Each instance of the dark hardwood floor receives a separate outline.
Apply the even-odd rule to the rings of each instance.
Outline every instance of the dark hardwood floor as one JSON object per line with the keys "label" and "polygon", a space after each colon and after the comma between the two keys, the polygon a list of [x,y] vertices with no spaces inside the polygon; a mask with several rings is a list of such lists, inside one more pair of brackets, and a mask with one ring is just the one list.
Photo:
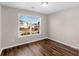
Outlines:
{"label": "dark hardwood floor", "polygon": [[69,47],[59,43],[52,40],[46,39],[39,41],[27,44],[15,47],[3,50],[1,55],[4,56],[79,56],[79,50]]}

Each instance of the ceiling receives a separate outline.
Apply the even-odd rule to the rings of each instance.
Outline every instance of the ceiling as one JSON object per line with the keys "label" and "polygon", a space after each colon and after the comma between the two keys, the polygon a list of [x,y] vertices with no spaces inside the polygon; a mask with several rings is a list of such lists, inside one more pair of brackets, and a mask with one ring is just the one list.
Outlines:
{"label": "ceiling", "polygon": [[41,2],[0,2],[1,5],[3,5],[16,8],[22,9],[29,10],[42,13],[43,14],[47,14],[45,15],[50,14],[51,14],[51,13],[59,11],[65,9],[77,6],[79,6],[79,2],[48,2],[48,3],[47,7],[40,6]]}

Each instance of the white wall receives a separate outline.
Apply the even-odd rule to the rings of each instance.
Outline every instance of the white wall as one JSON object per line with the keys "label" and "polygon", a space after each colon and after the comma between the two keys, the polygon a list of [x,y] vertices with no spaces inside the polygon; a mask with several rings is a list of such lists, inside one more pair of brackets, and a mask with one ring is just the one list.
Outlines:
{"label": "white wall", "polygon": [[66,44],[75,48],[78,48],[79,50],[79,7],[73,7],[75,8],[71,8],[69,9],[63,10],[59,12],[54,13],[48,16],[48,22],[47,20],[48,24],[48,34],[49,38],[52,38],[50,39],[55,40],[62,43]]}
{"label": "white wall", "polygon": [[[19,44],[23,44],[21,43],[25,44],[23,43],[28,43],[33,41],[43,39],[47,37],[47,27],[46,20],[46,16],[39,13],[34,12],[30,11],[24,10],[13,8],[2,6],[2,39],[1,43],[2,45],[1,46],[3,49],[9,47],[15,46]],[[41,30],[41,32],[42,30],[41,35],[37,35],[31,36],[26,37],[18,38],[18,14],[20,13],[28,15],[39,16],[41,16],[42,19],[41,24],[42,22],[41,26],[42,26]]]}

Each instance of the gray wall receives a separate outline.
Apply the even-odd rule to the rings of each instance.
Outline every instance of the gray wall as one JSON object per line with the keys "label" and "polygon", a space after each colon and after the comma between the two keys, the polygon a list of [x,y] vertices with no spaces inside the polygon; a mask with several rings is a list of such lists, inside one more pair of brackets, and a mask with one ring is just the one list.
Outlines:
{"label": "gray wall", "polygon": [[2,39],[1,34],[1,5],[0,8],[0,52],[1,50],[1,37]]}
{"label": "gray wall", "polygon": [[[3,49],[6,48],[18,45],[24,43],[22,44],[27,43],[28,43],[33,41],[43,39],[47,37],[47,27],[46,20],[46,16],[39,13],[34,12],[30,11],[22,10],[14,8],[13,8],[2,6],[2,39],[1,43],[2,45],[1,46]],[[41,35],[36,35],[25,37],[18,38],[18,14],[20,14],[20,13],[28,15],[39,16],[41,16],[42,21],[40,22],[42,23],[41,26],[42,27],[41,30]]]}
{"label": "gray wall", "polygon": [[48,37],[52,39],[53,40],[55,40],[62,43],[66,44],[75,48],[78,48],[79,50],[79,7],[73,7],[75,8],[66,9],[68,10],[63,10],[59,12],[54,13],[48,16],[48,22],[47,20],[48,24]]}
{"label": "gray wall", "polygon": [[[23,10],[19,9],[13,8],[2,6],[1,10],[2,16],[1,14],[2,18],[2,24],[0,23],[2,26],[2,32],[1,30],[2,34],[1,47],[1,48],[5,48],[14,46],[24,43],[28,43],[33,41],[42,39],[47,37],[47,36],[53,40],[55,40],[68,45],[79,49],[79,7],[76,7],[65,10],[63,10],[59,12],[54,13],[50,15],[48,15],[48,17],[42,14],[30,11]],[[41,31],[42,29],[41,35],[37,35],[31,36],[26,37],[18,38],[18,15],[19,13],[26,14],[26,15],[41,16],[42,18],[42,27]],[[48,36],[47,34],[48,32]]]}

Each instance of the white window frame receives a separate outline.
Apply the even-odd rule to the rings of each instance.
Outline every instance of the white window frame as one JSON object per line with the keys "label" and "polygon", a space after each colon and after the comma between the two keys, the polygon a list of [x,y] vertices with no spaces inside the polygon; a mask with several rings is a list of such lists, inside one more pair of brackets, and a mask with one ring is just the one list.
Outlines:
{"label": "white window frame", "polygon": [[[41,16],[32,15],[20,14],[18,16],[18,38],[23,37],[33,36],[37,35],[41,35]],[[30,35],[26,35],[22,36],[20,34],[20,29],[19,31],[20,25],[19,21],[20,17],[19,19],[20,16],[31,16],[40,17],[40,24],[39,33],[34,34],[30,33]],[[31,27],[31,23],[30,26]],[[31,28],[29,29],[31,30]]]}

